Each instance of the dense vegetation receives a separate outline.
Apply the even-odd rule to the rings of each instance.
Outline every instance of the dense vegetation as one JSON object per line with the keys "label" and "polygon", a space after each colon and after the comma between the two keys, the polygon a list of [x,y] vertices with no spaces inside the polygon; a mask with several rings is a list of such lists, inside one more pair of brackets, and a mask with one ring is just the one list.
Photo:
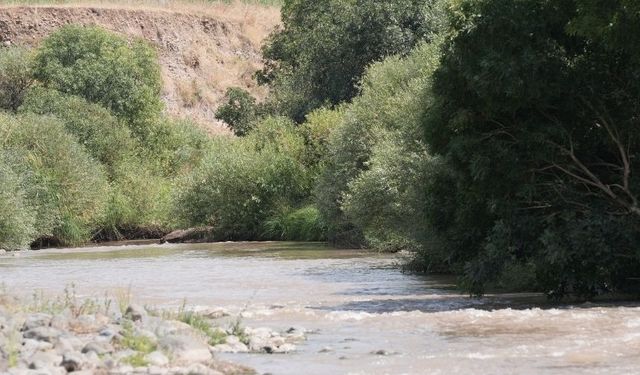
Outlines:
{"label": "dense vegetation", "polygon": [[211,226],[216,239],[265,239],[328,240],[337,246],[370,247],[389,251],[410,250],[415,256],[407,266],[415,271],[456,273],[467,290],[478,295],[488,288],[543,291],[554,298],[572,294],[588,298],[604,292],[637,292],[640,269],[640,226],[637,168],[640,85],[640,5],[630,1],[576,0],[563,2],[532,0],[392,0],[383,2],[350,0],[292,0],[283,2],[283,25],[270,36],[263,50],[266,63],[256,80],[270,86],[270,96],[261,104],[241,89],[231,88],[216,116],[228,123],[236,136],[207,137],[191,124],[164,118],[159,97],[160,81],[154,51],[142,42],[125,40],[99,29],[67,27],[48,38],[35,52],[12,48],[0,50],[0,106],[7,112],[0,117],[0,185],[0,248],[21,248],[36,240],[72,244],[91,239],[109,239],[129,235],[153,235],[175,227]]}
{"label": "dense vegetation", "polygon": [[[634,161],[638,148],[634,130],[638,116],[638,40],[632,32],[640,27],[640,6],[628,1],[579,0],[567,2],[527,0],[478,0],[406,2],[401,0],[379,3],[350,1],[322,2],[290,1],[283,8],[284,28],[274,34],[264,50],[269,63],[259,78],[270,83],[273,93],[266,108],[299,122],[308,113],[307,121],[318,121],[314,108],[326,106],[319,116],[332,119],[314,191],[315,202],[327,226],[329,239],[340,246],[370,246],[387,250],[410,249],[417,254],[410,266],[415,270],[458,273],[466,290],[481,294],[487,287],[514,290],[540,290],[557,297],[569,294],[590,297],[607,291],[637,291],[636,279],[640,272],[637,181]],[[395,10],[394,17],[376,19],[377,6]]]}

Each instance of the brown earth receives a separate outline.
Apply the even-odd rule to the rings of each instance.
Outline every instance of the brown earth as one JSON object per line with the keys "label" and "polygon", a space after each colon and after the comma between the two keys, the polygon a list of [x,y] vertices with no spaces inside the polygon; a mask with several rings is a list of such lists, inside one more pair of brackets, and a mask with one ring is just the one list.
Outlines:
{"label": "brown earth", "polygon": [[261,67],[260,46],[263,40],[279,23],[279,12],[277,8],[233,3],[229,5],[219,4],[181,10],[162,8],[138,8],[76,5],[70,6],[0,6],[0,43],[28,46],[36,46],[40,40],[61,26],[68,24],[97,25],[130,38],[137,37],[143,38],[155,46],[158,52],[164,83],[163,96],[167,113],[173,116],[192,119],[202,125],[211,133],[227,132],[225,125],[214,118],[214,113],[228,87],[239,86],[248,90],[259,99],[266,95],[266,89],[257,86],[252,78],[253,73]]}

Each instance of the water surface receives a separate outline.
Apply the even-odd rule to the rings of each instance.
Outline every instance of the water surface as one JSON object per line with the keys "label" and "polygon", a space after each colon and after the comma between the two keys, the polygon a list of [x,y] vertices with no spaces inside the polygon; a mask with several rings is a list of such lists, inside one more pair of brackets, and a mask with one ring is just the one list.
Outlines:
{"label": "water surface", "polygon": [[219,244],[119,246],[38,251],[0,258],[0,281],[10,291],[28,296],[36,291],[54,296],[73,283],[79,295],[100,298],[104,293],[120,294],[129,289],[138,302],[161,307],[175,307],[185,303],[197,307],[222,307],[243,318],[243,324],[254,327],[265,326],[281,330],[297,325],[314,332],[296,353],[285,355],[236,354],[223,357],[256,368],[259,373],[286,374],[542,374],[635,374],[640,368],[640,307],[597,304],[553,307],[536,296],[518,295],[501,295],[472,299],[458,293],[450,278],[420,276],[403,273],[395,266],[398,260],[395,256],[359,250],[334,250],[320,244],[280,243],[223,243]]}

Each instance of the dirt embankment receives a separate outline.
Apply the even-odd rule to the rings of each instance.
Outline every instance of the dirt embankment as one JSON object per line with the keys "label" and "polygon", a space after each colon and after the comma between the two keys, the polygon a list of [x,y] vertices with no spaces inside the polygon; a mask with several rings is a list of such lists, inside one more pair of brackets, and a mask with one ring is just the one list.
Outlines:
{"label": "dirt embankment", "polygon": [[97,25],[129,37],[142,37],[156,47],[159,56],[164,82],[163,96],[167,112],[174,116],[193,119],[213,133],[226,131],[224,125],[214,118],[214,113],[228,87],[237,86],[247,89],[260,99],[267,93],[263,87],[257,87],[252,78],[253,73],[261,67],[260,46],[263,40],[279,23],[278,9],[254,6],[242,8],[242,4],[232,4],[225,7],[215,7],[185,12],[170,10],[72,6],[68,7],[0,7],[0,43],[32,46],[36,46],[40,40],[61,26],[68,24]]}

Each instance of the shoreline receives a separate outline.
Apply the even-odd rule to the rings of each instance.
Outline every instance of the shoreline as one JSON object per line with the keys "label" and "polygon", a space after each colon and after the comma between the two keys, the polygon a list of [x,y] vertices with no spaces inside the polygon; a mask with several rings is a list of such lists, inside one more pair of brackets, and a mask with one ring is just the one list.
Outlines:
{"label": "shoreline", "polygon": [[183,306],[176,311],[168,310],[158,310],[129,303],[130,296],[106,297],[102,299],[77,299],[74,286],[56,299],[42,299],[28,303],[24,300],[0,291],[0,372],[11,374],[32,374],[34,370],[51,374],[62,374],[81,371],[96,374],[148,374],[167,375],[172,374],[233,375],[256,374],[255,369],[218,359],[216,353],[262,353],[266,355],[277,353],[286,354],[296,350],[296,344],[306,340],[305,329],[291,328],[284,332],[276,332],[267,327],[251,328],[243,325],[240,317],[233,318],[224,309],[214,308],[191,310]]}

